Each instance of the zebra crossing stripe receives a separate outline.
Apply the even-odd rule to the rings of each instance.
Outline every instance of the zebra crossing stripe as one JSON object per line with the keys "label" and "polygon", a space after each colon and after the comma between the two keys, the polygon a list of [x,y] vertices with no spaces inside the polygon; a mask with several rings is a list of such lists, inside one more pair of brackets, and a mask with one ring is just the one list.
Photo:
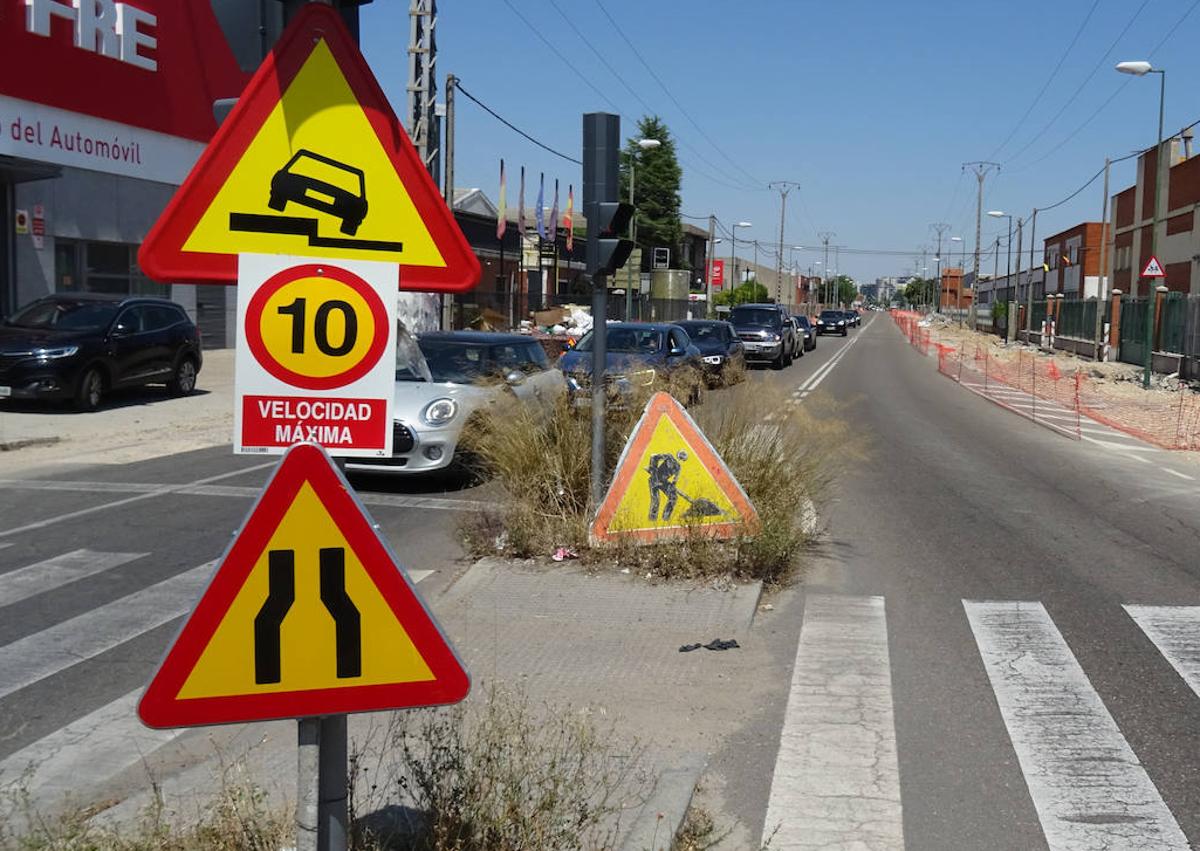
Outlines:
{"label": "zebra crossing stripe", "polygon": [[1189,847],[1183,833],[1043,606],[1035,602],[962,602],[1034,804],[1050,851],[1110,848],[1153,848],[1159,851],[1183,851]]}
{"label": "zebra crossing stripe", "polygon": [[1152,642],[1194,693],[1200,696],[1200,607],[1190,606],[1160,606],[1126,605],[1125,610]]}
{"label": "zebra crossing stripe", "polygon": [[57,588],[74,581],[94,575],[142,557],[146,553],[109,553],[80,549],[0,575],[0,607],[8,605]]}
{"label": "zebra crossing stripe", "polygon": [[762,841],[774,849],[860,848],[897,849],[904,848],[901,805],[884,598],[812,595],[806,599],[802,627],[769,798]]}
{"label": "zebra crossing stripe", "polygon": [[212,573],[214,562],[208,562],[136,592],[0,647],[0,699],[10,694],[104,652],[184,614],[192,607]]}

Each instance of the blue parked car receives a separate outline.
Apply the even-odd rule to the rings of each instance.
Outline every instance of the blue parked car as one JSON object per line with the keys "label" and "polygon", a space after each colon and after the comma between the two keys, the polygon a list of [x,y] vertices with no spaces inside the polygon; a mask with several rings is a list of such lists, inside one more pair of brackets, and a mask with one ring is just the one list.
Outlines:
{"label": "blue parked car", "polygon": [[[705,385],[702,354],[680,325],[661,323],[622,323],[607,324],[606,355],[606,375],[611,395],[621,396],[630,395],[639,387],[648,387],[658,379],[683,381],[688,390],[689,401],[697,401],[701,396]],[[558,365],[565,375],[571,397],[585,404],[591,393],[592,344],[594,332],[588,331],[573,348],[562,355]]]}

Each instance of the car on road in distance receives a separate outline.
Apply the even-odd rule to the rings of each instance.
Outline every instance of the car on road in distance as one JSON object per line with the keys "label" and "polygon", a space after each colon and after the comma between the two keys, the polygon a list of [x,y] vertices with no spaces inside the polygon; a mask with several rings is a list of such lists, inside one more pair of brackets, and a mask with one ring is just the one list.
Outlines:
{"label": "car on road in distance", "polygon": [[170,300],[150,297],[84,293],[59,293],[40,298],[0,322],[0,402],[11,399],[70,400],[78,411],[95,411],[111,390],[161,383],[174,395],[192,394],[203,362],[200,332],[182,307]]}
{"label": "car on road in distance", "polygon": [[797,327],[798,331],[802,336],[802,352],[816,349],[816,331],[808,316],[802,315],[793,315],[793,320]]}
{"label": "car on road in distance", "polygon": [[688,335],[691,340],[700,351],[703,363],[703,368],[710,385],[723,383],[728,375],[727,369],[731,367],[735,370],[745,368],[744,346],[731,323],[721,320],[686,320],[677,323]]}
{"label": "car on road in distance", "polygon": [[[645,323],[611,322],[606,325],[606,380],[610,388],[610,396],[620,397],[632,395],[640,387],[649,387],[659,380],[681,385],[689,401],[696,401],[702,396],[705,386],[703,357],[700,350],[681,326],[670,323]],[[580,404],[590,404],[593,331],[589,331],[569,350],[560,357],[559,364],[573,398]]]}
{"label": "car on road in distance", "polygon": [[848,336],[848,322],[842,311],[833,309],[826,309],[821,311],[816,321],[816,328],[818,335],[830,333]]}
{"label": "car on road in distance", "polygon": [[484,412],[510,394],[523,404],[544,407],[548,416],[566,390],[562,374],[553,367],[540,343],[527,335],[462,331],[424,333],[414,338],[400,324],[396,353],[396,376],[393,415],[393,450],[390,458],[344,458],[337,461],[346,471],[403,474],[427,473],[446,469],[455,463],[463,428],[474,413]]}
{"label": "car on road in distance", "polygon": [[776,369],[789,365],[795,357],[798,346],[796,329],[786,309],[776,304],[765,303],[759,304],[750,303],[734,306],[730,313],[729,320],[736,330],[745,347],[746,361],[769,362]]}
{"label": "car on road in distance", "polygon": [[857,327],[861,326],[861,314],[858,310],[851,308],[843,311],[846,316],[848,323],[851,327]]}

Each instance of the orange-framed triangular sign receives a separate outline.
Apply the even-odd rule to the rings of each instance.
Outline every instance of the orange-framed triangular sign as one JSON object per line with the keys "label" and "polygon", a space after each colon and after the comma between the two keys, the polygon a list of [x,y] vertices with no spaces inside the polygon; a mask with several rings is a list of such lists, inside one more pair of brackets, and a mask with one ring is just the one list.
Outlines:
{"label": "orange-framed triangular sign", "polygon": [[683,406],[667,392],[653,394],[619,458],[611,485],[593,520],[589,536],[594,543],[610,542],[624,538],[647,543],[698,534],[716,538],[729,538],[757,530],[758,516],[746,493]]}
{"label": "orange-framed triangular sign", "polygon": [[288,450],[218,566],[211,581],[175,639],[140,701],[138,712],[145,725],[158,728],[203,725],[441,705],[461,701],[471,688],[468,674],[439,627],[325,450],[316,444],[297,444]]}
{"label": "orange-framed triangular sign", "polygon": [[138,250],[140,266],[153,280],[236,284],[238,253],[277,254],[397,263],[401,290],[457,292],[475,287],[480,277],[479,262],[337,12],[323,3],[306,4],[248,83],[234,107]]}

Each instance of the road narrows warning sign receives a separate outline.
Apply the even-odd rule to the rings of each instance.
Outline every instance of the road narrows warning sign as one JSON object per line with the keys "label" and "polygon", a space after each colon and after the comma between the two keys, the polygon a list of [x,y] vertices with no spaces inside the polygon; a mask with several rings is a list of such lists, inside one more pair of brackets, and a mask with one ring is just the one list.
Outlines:
{"label": "road narrows warning sign", "polygon": [[469,677],[444,635],[349,487],[319,445],[303,444],[290,448],[221,561],[212,580],[176,638],[139,704],[139,716],[150,727],[177,727],[439,705],[463,700],[469,689]]}
{"label": "road narrows warning sign", "polygon": [[651,398],[620,456],[612,483],[591,526],[591,539],[596,542],[612,541],[623,537],[649,542],[698,534],[723,539],[754,530],[759,525],[756,511],[735,478],[682,405],[668,393],[657,392]]}
{"label": "road narrows warning sign", "polygon": [[235,283],[238,253],[297,255],[332,260],[361,260],[399,264],[401,287],[411,290],[462,291],[478,284],[480,265],[362,56],[334,9],[322,4],[305,5],[249,83],[234,107],[138,251],[140,265],[154,280]]}

